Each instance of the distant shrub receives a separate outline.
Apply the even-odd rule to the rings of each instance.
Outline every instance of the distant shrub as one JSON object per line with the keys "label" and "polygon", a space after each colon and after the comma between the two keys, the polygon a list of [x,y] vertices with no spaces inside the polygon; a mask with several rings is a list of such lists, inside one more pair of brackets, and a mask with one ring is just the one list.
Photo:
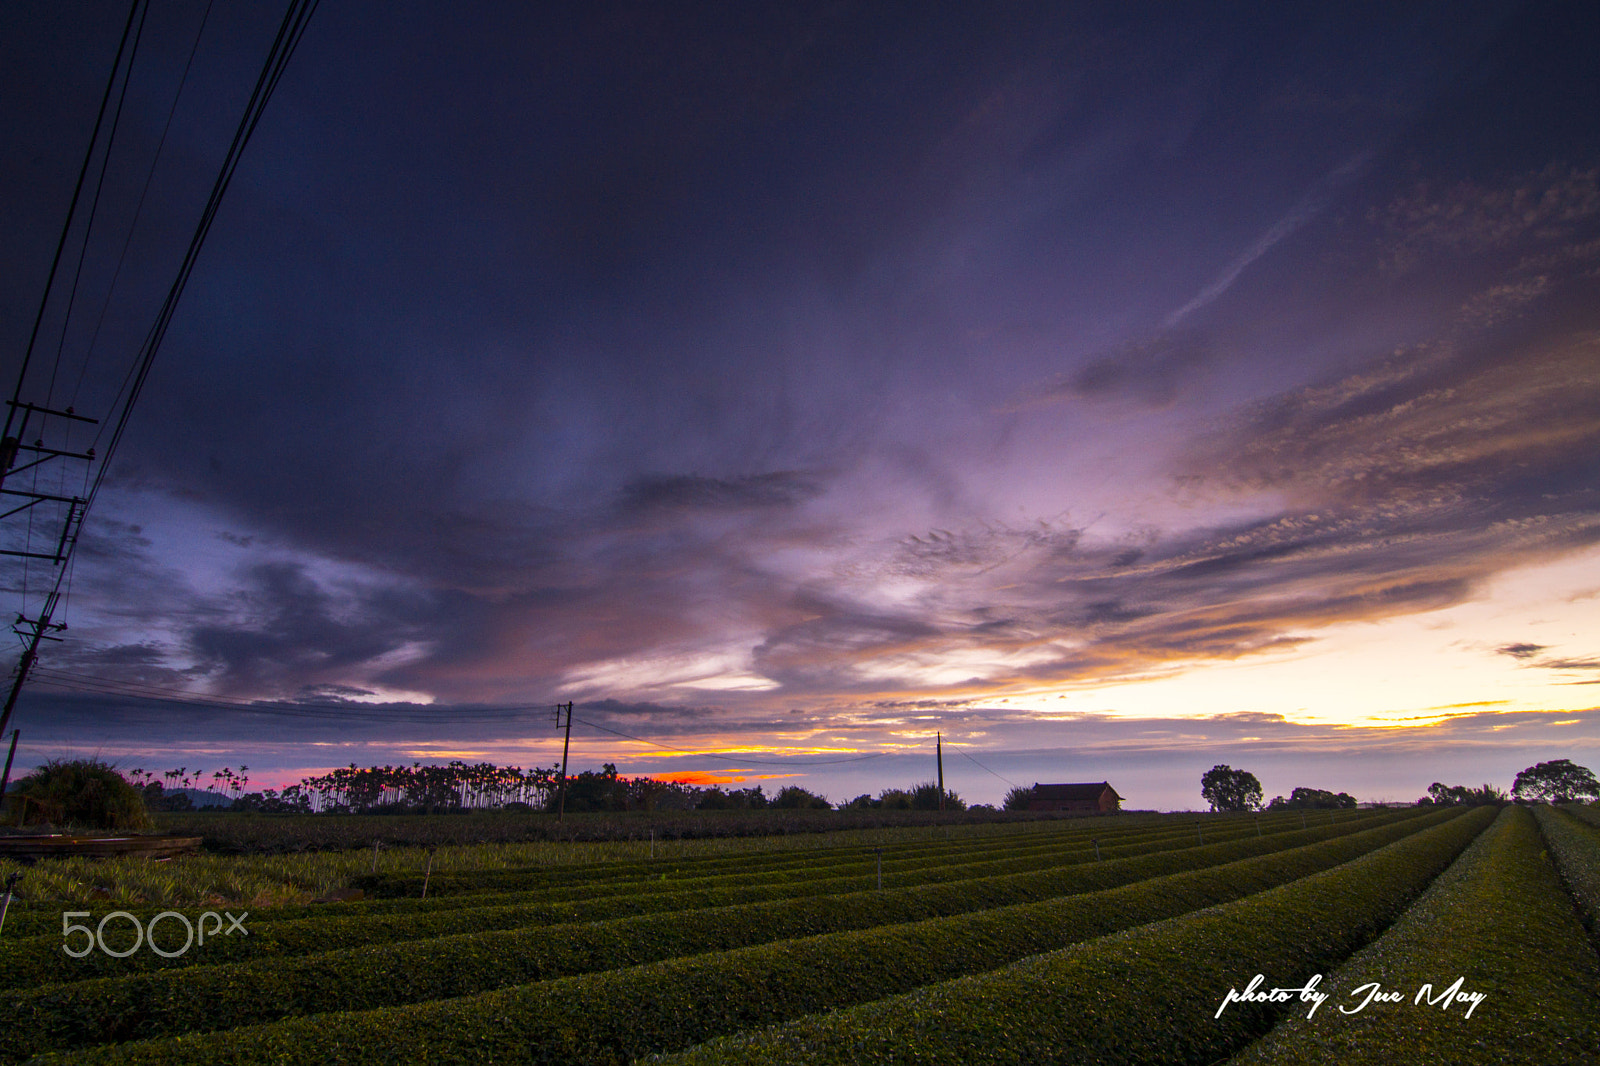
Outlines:
{"label": "distant shrub", "polygon": [[1417,805],[1431,804],[1441,806],[1489,804],[1506,803],[1508,798],[1504,791],[1486,783],[1479,788],[1475,789],[1464,786],[1446,786],[1436,781],[1428,787],[1428,796],[1418,800]]}
{"label": "distant shrub", "polygon": [[832,809],[832,804],[825,798],[798,786],[787,786],[779,791],[771,803],[772,807],[782,809]]}
{"label": "distant shrub", "polygon": [[736,810],[763,809],[770,805],[761,785],[746,789],[725,791],[717,787],[706,790],[699,796],[696,809],[703,810]]}
{"label": "distant shrub", "polygon": [[912,810],[933,810],[962,811],[966,809],[965,803],[954,793],[947,790],[943,795],[943,805],[941,809],[940,788],[936,782],[920,782],[911,792]]}
{"label": "distant shrub", "polygon": [[96,759],[81,760],[53,760],[22,778],[7,796],[7,804],[22,807],[22,824],[54,824],[107,830],[130,831],[154,829],[154,825],[139,791],[108,764]]}
{"label": "distant shrub", "polygon": [[1034,789],[1018,785],[1007,792],[1002,804],[1002,809],[1008,811],[1027,811],[1034,796]]}
{"label": "distant shrub", "polygon": [[1334,793],[1330,791],[1305,787],[1295,787],[1287,799],[1276,795],[1266,809],[1273,811],[1292,809],[1353,809],[1357,807],[1357,800],[1347,792]]}

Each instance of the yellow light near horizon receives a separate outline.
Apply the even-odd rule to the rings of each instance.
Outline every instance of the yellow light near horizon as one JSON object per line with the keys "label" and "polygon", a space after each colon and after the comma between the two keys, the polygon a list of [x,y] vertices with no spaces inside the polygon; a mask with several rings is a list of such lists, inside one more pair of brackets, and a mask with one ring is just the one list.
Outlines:
{"label": "yellow light near horizon", "polygon": [[[1092,713],[1134,718],[1206,717],[1241,712],[1280,714],[1290,721],[1400,728],[1428,724],[1467,710],[1572,712],[1600,706],[1600,686],[1573,682],[1600,679],[1600,671],[1559,670],[1537,664],[1543,659],[1594,660],[1600,651],[1600,548],[1553,562],[1503,573],[1473,601],[1434,611],[1307,632],[1310,641],[1295,648],[1232,660],[1190,663],[1156,678],[1111,684],[1044,687],[1012,697],[1016,705],[1036,707],[1041,713]],[[1516,643],[1545,644],[1549,652],[1520,660],[1497,650]],[[997,698],[973,703],[1000,704]]]}

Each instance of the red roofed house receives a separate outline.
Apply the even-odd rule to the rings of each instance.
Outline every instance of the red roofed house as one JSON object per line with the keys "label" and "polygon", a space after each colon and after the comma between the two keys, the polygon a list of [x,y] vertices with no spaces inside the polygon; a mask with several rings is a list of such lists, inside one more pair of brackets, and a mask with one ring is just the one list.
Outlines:
{"label": "red roofed house", "polygon": [[1028,804],[1028,811],[1058,811],[1087,814],[1104,814],[1119,812],[1121,798],[1108,783],[1102,782],[1092,783],[1035,784],[1032,789],[1033,795]]}

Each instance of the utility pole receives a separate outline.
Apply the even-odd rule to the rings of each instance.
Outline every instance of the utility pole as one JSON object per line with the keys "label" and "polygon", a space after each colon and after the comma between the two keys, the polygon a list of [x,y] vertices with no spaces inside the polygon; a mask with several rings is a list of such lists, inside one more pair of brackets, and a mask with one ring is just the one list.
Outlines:
{"label": "utility pole", "polygon": [[[55,459],[70,459],[93,463],[95,456],[93,448],[81,452],[47,446],[44,433],[51,417],[95,426],[98,420],[75,414],[71,406],[61,411],[11,399],[4,434],[0,439],[0,498],[21,498],[26,501],[0,513],[0,522],[46,503],[67,505],[58,536],[54,538],[53,550],[35,551],[29,542],[21,549],[0,549],[0,556],[49,560],[55,568],[55,579],[35,619],[19,612],[12,629],[27,641],[0,715],[0,737],[4,734],[30,670],[36,662],[41,641],[62,639],[48,634],[66,629],[66,624],[51,621],[59,602],[65,571],[63,565],[71,556],[88,505],[83,497],[52,494],[4,486],[7,476],[33,469]],[[37,414],[40,420],[36,438],[30,443],[25,442],[30,422]],[[24,452],[33,457],[18,467],[15,463]]]}
{"label": "utility pole", "polygon": [[5,763],[3,773],[0,773],[0,808],[4,807],[4,796],[9,784],[9,778],[17,746],[19,730],[13,729],[8,753]]}
{"label": "utility pole", "polygon": [[561,777],[558,794],[558,823],[564,818],[564,801],[567,784],[567,775],[568,755],[570,744],[570,734],[572,722],[573,703],[569,701],[566,705],[557,704],[555,710],[555,719],[558,729],[561,725],[562,712],[565,711],[565,734],[561,772]]}
{"label": "utility pole", "polygon": [[942,733],[936,731],[936,755],[939,795],[939,809],[942,813],[945,809],[945,790],[942,763]]}

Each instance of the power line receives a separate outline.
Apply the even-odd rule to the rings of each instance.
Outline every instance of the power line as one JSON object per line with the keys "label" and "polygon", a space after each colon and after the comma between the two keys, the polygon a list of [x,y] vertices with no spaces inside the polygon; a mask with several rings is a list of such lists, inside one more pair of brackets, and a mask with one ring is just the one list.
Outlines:
{"label": "power line", "polygon": [[[57,566],[54,583],[35,619],[19,615],[18,623],[32,626],[31,642],[17,664],[11,688],[0,714],[0,733],[10,718],[20,692],[36,660],[39,643],[49,630],[65,629],[64,623],[51,624],[51,616],[59,601],[69,562],[88,512],[104,482],[135,405],[229,185],[238,168],[242,154],[305,31],[319,0],[290,0],[283,21],[265,61],[174,280],[135,360],[136,372],[125,386],[127,394],[93,483],[83,498],[71,500],[54,557]],[[95,131],[75,192],[19,378],[0,451],[2,479],[20,443],[11,437],[12,420],[19,410],[89,422],[95,421],[67,411],[61,412],[19,403],[27,368],[74,213],[138,5],[135,0],[96,124]],[[45,448],[46,452],[94,461],[94,447],[79,455]]]}
{"label": "power line", "polygon": [[[958,753],[986,772],[1014,787],[1021,787],[1021,786],[981,763],[965,751],[958,751]],[[955,742],[951,742],[959,748],[966,746]]]}
{"label": "power line", "polygon": [[116,106],[102,156],[102,161],[77,256],[77,260],[67,298],[62,323],[48,385],[45,392],[45,406],[50,407],[71,324],[84,266],[87,259],[107,175],[137,59],[149,8],[147,1],[139,18]]}
{"label": "power line", "polygon": [[62,230],[46,281],[44,291],[25,353],[6,423],[5,435],[9,437],[13,419],[19,407],[23,385],[52,289],[56,273],[66,246],[79,198],[83,188],[116,80],[117,71],[121,68],[123,55],[133,28],[140,0],[133,0],[129,14],[91,136],[90,145],[79,173]]}
{"label": "power line", "polygon": [[302,37],[319,0],[291,0],[283,20],[234,135],[170,290],[142,345],[131,382],[127,386],[127,396],[108,443],[99,469],[84,508],[91,507],[109,470],[139,396],[189,280],[225,194],[237,172],[245,148]]}
{"label": "power line", "polygon": [[[143,214],[143,210],[179,104],[188,81],[198,49],[212,10],[212,0],[208,0],[167,115],[148,170],[103,301],[69,403],[75,403],[91,361],[135,233]],[[113,396],[120,396],[137,365],[130,367],[128,376]]]}

